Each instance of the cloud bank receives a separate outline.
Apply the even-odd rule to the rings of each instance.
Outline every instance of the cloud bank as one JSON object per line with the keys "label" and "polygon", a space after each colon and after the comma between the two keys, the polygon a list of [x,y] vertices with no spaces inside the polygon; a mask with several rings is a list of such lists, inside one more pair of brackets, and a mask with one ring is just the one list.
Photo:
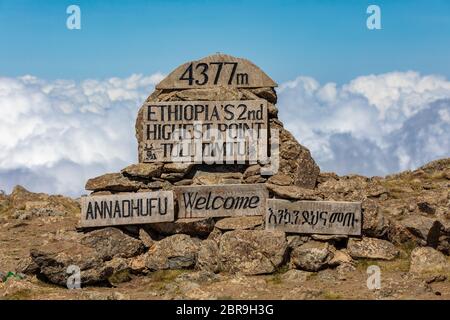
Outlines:
{"label": "cloud bank", "polygon": [[450,157],[450,82],[439,76],[422,76],[416,72],[393,72],[384,74],[359,77],[344,85],[338,86],[334,83],[319,84],[314,78],[301,77],[281,85],[278,91],[279,95],[280,117],[300,142],[309,148],[323,171],[333,171],[340,174],[357,173],[367,175],[382,175],[415,168],[437,158]]}
{"label": "cloud bank", "polygon": [[[20,184],[34,191],[65,194],[75,196],[84,193],[84,184],[88,178],[108,172],[114,172],[137,160],[137,146],[134,134],[134,122],[139,107],[162,78],[162,73],[149,76],[133,75],[127,78],[112,78],[101,81],[89,80],[78,82],[63,80],[47,81],[30,76],[15,78],[0,78],[0,188],[9,193],[14,185]],[[357,173],[367,175],[381,175],[417,167],[431,160],[450,156],[450,82],[437,75],[423,76],[415,72],[394,72],[384,74],[359,77],[341,86],[331,83],[321,84],[312,78],[302,76],[278,87],[280,118],[302,144],[309,148],[323,171],[334,171],[340,174]]]}

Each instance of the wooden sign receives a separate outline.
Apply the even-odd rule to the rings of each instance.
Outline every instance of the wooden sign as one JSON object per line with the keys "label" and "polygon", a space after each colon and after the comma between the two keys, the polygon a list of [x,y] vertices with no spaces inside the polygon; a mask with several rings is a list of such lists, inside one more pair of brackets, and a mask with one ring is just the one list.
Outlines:
{"label": "wooden sign", "polygon": [[350,235],[361,235],[362,218],[361,215],[361,202],[355,202],[312,201],[300,201],[292,202],[287,200],[273,199],[269,199],[267,202],[266,229],[272,229],[295,233],[310,234]]}
{"label": "wooden sign", "polygon": [[[142,122],[141,158],[143,162],[202,162],[204,156],[215,156],[222,155],[224,160],[233,160],[239,157],[246,158],[242,154],[252,146],[265,140],[267,145],[268,136],[267,131],[268,125],[267,104],[266,100],[245,100],[241,101],[184,101],[149,103],[145,104]],[[250,135],[255,139],[254,143],[247,142]],[[174,157],[179,157],[184,159],[179,161]],[[267,147],[263,155],[267,156]],[[239,140],[242,136],[246,139]]]}
{"label": "wooden sign", "polygon": [[197,186],[179,187],[175,188],[175,192],[178,204],[178,218],[222,217],[235,216],[245,216],[264,215],[266,211],[266,200],[268,196],[268,190],[262,185],[257,184],[251,185],[213,185]]}
{"label": "wooden sign", "polygon": [[131,193],[114,195],[94,196],[81,197],[81,223],[82,227],[110,226],[117,225],[142,224],[174,221],[174,210],[173,193],[170,191],[159,191],[155,192]]}
{"label": "wooden sign", "polygon": [[247,88],[270,87],[275,87],[278,85],[271,79],[258,67],[248,60],[234,57],[222,54],[216,54],[204,58],[200,60],[188,62],[178,67],[156,86],[156,89],[177,89],[200,88],[205,88],[219,86],[240,87]]}

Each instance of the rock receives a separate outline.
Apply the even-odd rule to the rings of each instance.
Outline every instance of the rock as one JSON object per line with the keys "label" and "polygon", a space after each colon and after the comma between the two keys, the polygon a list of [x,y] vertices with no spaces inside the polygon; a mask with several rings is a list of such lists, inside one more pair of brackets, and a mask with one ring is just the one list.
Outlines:
{"label": "rock", "polygon": [[181,173],[185,175],[194,167],[194,163],[188,162],[190,163],[185,163],[176,162],[172,163],[168,163],[164,164],[163,171],[165,173]]}
{"label": "rock", "polygon": [[152,238],[148,232],[141,228],[139,230],[139,239],[141,240],[145,247],[149,248],[153,245],[155,241]]}
{"label": "rock", "polygon": [[440,252],[432,248],[428,247],[416,247],[411,253],[410,273],[413,273],[425,275],[436,274],[441,275],[439,274],[447,275],[450,271],[450,263],[448,258]]}
{"label": "rock", "polygon": [[157,163],[141,163],[137,164],[133,164],[121,170],[121,174],[141,178],[151,178],[158,177],[162,174],[163,164]]}
{"label": "rock", "polygon": [[373,200],[366,199],[362,201],[362,214],[363,218],[362,229],[362,234],[366,236],[378,238],[384,237],[387,233],[389,229],[389,223],[382,213],[377,202]]}
{"label": "rock", "polygon": [[0,300],[7,300],[11,299],[11,300],[15,299],[22,300],[32,299],[34,294],[40,289],[34,284],[28,281],[21,280],[13,278],[9,278],[4,284],[0,285],[0,291],[3,294],[0,296]]}
{"label": "rock", "polygon": [[204,270],[200,270],[200,271],[189,272],[183,273],[176,278],[175,278],[174,282],[185,283],[189,282],[202,283],[216,281],[220,279],[220,275],[218,275],[213,272],[208,271]]}
{"label": "rock", "polygon": [[147,253],[128,259],[127,263],[130,268],[130,271],[136,274],[147,273],[146,263]]}
{"label": "rock", "polygon": [[28,257],[21,259],[18,264],[16,268],[16,272],[18,273],[22,273],[27,275],[31,275],[36,274],[39,272],[39,267],[29,255]]}
{"label": "rock", "polygon": [[116,256],[124,258],[129,258],[138,255],[144,251],[144,243],[125,234],[121,230],[112,227],[108,227],[90,232],[83,237],[80,242],[82,244],[94,249],[105,260],[109,260]]}
{"label": "rock", "polygon": [[281,280],[288,282],[303,282],[307,281],[309,277],[313,274],[312,272],[302,271],[303,270],[290,269],[281,276]]}
{"label": "rock", "polygon": [[240,184],[242,180],[242,174],[237,172],[221,173],[216,173],[208,172],[206,173],[202,172],[198,172],[193,179],[193,184],[198,185],[206,185],[229,184]]}
{"label": "rock", "polygon": [[219,86],[214,88],[201,88],[182,90],[177,92],[176,95],[179,99],[189,101],[204,101],[227,100],[241,100],[242,94],[235,88],[221,87]]}
{"label": "rock", "polygon": [[115,285],[121,283],[130,281],[131,279],[129,272],[130,268],[126,260],[122,258],[115,257],[111,260],[107,261],[101,269],[100,273],[108,275],[107,279],[110,284]]}
{"label": "rock", "polygon": [[352,264],[353,262],[353,260],[346,250],[336,250],[333,257],[330,261],[330,265],[333,265],[338,266],[344,264]]}
{"label": "rock", "polygon": [[425,245],[427,245],[436,248],[439,243],[439,239],[441,231],[442,225],[438,220],[431,218],[418,215],[411,215],[399,222],[404,227],[416,237],[423,240]]}
{"label": "rock", "polygon": [[85,189],[92,191],[104,191],[102,190],[121,192],[133,192],[145,187],[145,185],[141,182],[131,180],[125,177],[119,173],[109,173],[95,178],[89,179],[86,184]]}
{"label": "rock", "polygon": [[270,87],[263,87],[259,88],[251,89],[251,92],[257,96],[268,101],[269,102],[273,104],[276,104],[277,102],[277,97],[276,93],[274,89]]}
{"label": "rock", "polygon": [[184,186],[191,185],[193,183],[192,179],[185,179],[175,182],[174,183],[175,186]]}
{"label": "rock", "polygon": [[150,224],[149,223],[148,228],[152,230],[161,235],[187,234],[192,236],[205,237],[211,233],[214,228],[215,222],[214,218],[194,218],[190,219],[179,219],[173,222],[166,222]]}
{"label": "rock", "polygon": [[336,271],[338,275],[338,279],[341,280],[346,280],[348,274],[353,272],[357,269],[356,268],[353,264],[349,263],[342,263],[337,266]]}
{"label": "rock", "polygon": [[60,241],[57,243],[53,243],[30,251],[31,258],[35,264],[39,267],[38,276],[51,283],[66,287],[69,275],[67,272],[69,266],[74,265],[80,268],[81,272],[81,282],[82,286],[95,284],[107,281],[107,278],[112,274],[103,274],[95,270],[102,270],[103,260],[96,250],[76,243]]}
{"label": "rock", "polygon": [[314,272],[327,268],[334,255],[333,252],[333,247],[328,244],[324,242],[310,241],[294,249],[291,254],[291,264],[297,268],[302,270]]}
{"label": "rock", "polygon": [[267,179],[262,177],[258,175],[254,175],[256,176],[251,176],[247,178],[244,179],[245,183],[250,184],[264,183],[268,180]]}
{"label": "rock", "polygon": [[250,165],[245,171],[243,175],[244,180],[245,179],[248,178],[252,176],[259,176],[260,174],[261,166],[258,164],[254,164],[256,165]]}
{"label": "rock", "polygon": [[280,232],[261,230],[235,230],[224,233],[220,239],[219,250],[219,262],[220,270],[231,273],[240,273],[248,275],[267,274],[273,272],[283,263],[287,247],[285,236],[284,232]]}
{"label": "rock", "polygon": [[217,242],[213,240],[205,240],[201,242],[199,252],[198,250],[198,255],[197,259],[196,268],[203,271],[213,272],[214,273],[219,271],[218,257],[219,255],[219,248]]}
{"label": "rock", "polygon": [[155,243],[146,254],[145,259],[145,267],[152,271],[168,269],[180,269],[191,268],[195,266],[197,260],[197,256],[200,246],[200,240],[196,239],[184,234],[176,234],[163,239]]}
{"label": "rock", "polygon": [[349,239],[347,246],[348,252],[352,258],[378,259],[385,260],[391,260],[396,258],[399,254],[399,250],[392,244],[388,241],[374,238],[364,237],[361,240],[353,238]]}
{"label": "rock", "polygon": [[418,202],[417,205],[420,211],[424,212],[424,213],[432,215],[435,214],[436,210],[436,209],[431,206],[428,202]]}
{"label": "rock", "polygon": [[216,241],[214,242],[219,243],[220,239],[222,235],[222,231],[220,229],[214,228],[212,232],[211,232],[206,239]]}
{"label": "rock", "polygon": [[310,237],[308,236],[290,235],[292,236],[287,236],[287,240],[288,248],[292,249],[291,250],[309,241],[310,241]]}
{"label": "rock", "polygon": [[282,186],[266,183],[266,187],[278,197],[280,198],[296,200],[322,200],[322,198],[316,194],[316,192],[312,190],[303,188],[296,186]]}
{"label": "rock", "polygon": [[161,179],[163,179],[171,182],[175,182],[180,180],[183,179],[183,178],[185,174],[183,173],[164,173],[162,174],[161,175]]}
{"label": "rock", "polygon": [[277,185],[282,186],[286,186],[291,185],[293,184],[293,180],[290,176],[283,174],[276,174],[272,176],[267,180],[268,183]]}
{"label": "rock", "polygon": [[280,157],[279,162],[279,171],[278,173],[287,175],[291,177],[294,185],[305,188],[309,188],[311,189],[315,187],[320,170],[311,155],[309,150],[298,143],[292,134],[271,118],[270,123],[271,129],[279,129],[279,141],[280,139],[279,153]]}
{"label": "rock", "polygon": [[234,230],[238,230],[253,229],[258,226],[262,225],[264,222],[262,216],[241,216],[237,217],[230,217],[222,219],[216,222],[215,227],[221,230],[225,231]]}
{"label": "rock", "polygon": [[328,235],[316,234],[312,234],[311,237],[313,240],[322,241],[326,241],[332,243],[338,242],[349,238],[348,237],[347,235]]}
{"label": "rock", "polygon": [[269,120],[271,118],[277,118],[278,114],[278,109],[275,104],[269,102],[267,106]]}

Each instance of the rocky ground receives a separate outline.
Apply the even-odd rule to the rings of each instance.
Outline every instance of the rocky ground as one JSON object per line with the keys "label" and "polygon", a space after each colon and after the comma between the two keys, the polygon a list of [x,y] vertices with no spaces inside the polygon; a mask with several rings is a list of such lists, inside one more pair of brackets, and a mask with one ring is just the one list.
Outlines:
{"label": "rocky ground", "polygon": [[[415,170],[385,177],[339,176],[331,173],[320,173],[315,188],[309,189],[285,183],[283,175],[264,181],[272,196],[296,200],[301,199],[362,201],[364,218],[362,238],[322,236],[303,236],[265,231],[262,219],[257,217],[212,219],[201,219],[154,225],[84,230],[78,228],[80,210],[78,200],[60,196],[32,193],[19,186],[9,195],[0,194],[0,299],[293,299],[450,299],[450,159],[441,159]],[[90,188],[98,193],[122,192],[122,185],[131,183],[120,175],[91,181]],[[236,174],[231,177],[211,173],[189,178],[199,184],[212,184],[221,179],[232,179],[234,183],[252,176],[248,167],[242,175]],[[82,289],[72,291],[65,288],[67,276],[66,271],[71,264],[81,268]],[[381,285],[379,289],[369,290],[367,286],[367,267],[377,265],[381,271]],[[134,170],[141,174],[142,167],[128,168],[128,173]]]}

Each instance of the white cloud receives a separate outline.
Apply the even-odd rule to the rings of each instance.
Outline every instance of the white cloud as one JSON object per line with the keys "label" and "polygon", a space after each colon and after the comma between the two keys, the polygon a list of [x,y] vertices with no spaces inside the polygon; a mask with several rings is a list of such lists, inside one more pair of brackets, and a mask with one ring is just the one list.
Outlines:
{"label": "white cloud", "polygon": [[125,79],[113,78],[102,81],[94,80],[86,80],[79,83],[65,80],[46,81],[30,76],[15,78],[0,78],[0,188],[9,191],[15,184],[20,183],[37,191],[44,191],[76,195],[83,191],[85,181],[90,177],[110,171],[115,171],[126,165],[136,162],[137,154],[137,146],[134,136],[134,122],[139,107],[163,76],[159,73],[151,76],[133,75]]}
{"label": "white cloud", "polygon": [[[137,148],[134,127],[137,110],[163,76],[156,74],[151,76],[133,75],[127,78],[112,78],[104,80],[87,80],[80,82],[65,80],[47,81],[30,76],[15,78],[0,78],[0,188],[9,192],[14,185],[21,184],[35,191],[78,195],[84,192],[84,184],[88,178],[108,172],[114,172],[137,160]],[[422,76],[415,72],[393,72],[385,74],[359,77],[342,86],[332,83],[321,84],[311,77],[301,77],[283,84],[278,88],[280,117],[301,143],[309,148],[323,171],[334,171],[340,174],[355,173],[370,175],[380,175],[416,167],[436,158],[450,157],[450,82],[439,76]]]}
{"label": "white cloud", "polygon": [[310,149],[314,157],[324,171],[335,171],[340,174],[357,173],[368,175],[382,175],[402,170],[411,169],[437,158],[450,156],[450,82],[442,77],[433,75],[423,76],[416,72],[397,72],[359,77],[339,87],[334,83],[320,84],[312,78],[302,77],[281,85],[278,91],[279,99],[280,118],[285,121],[286,127],[293,132],[299,141]]}

